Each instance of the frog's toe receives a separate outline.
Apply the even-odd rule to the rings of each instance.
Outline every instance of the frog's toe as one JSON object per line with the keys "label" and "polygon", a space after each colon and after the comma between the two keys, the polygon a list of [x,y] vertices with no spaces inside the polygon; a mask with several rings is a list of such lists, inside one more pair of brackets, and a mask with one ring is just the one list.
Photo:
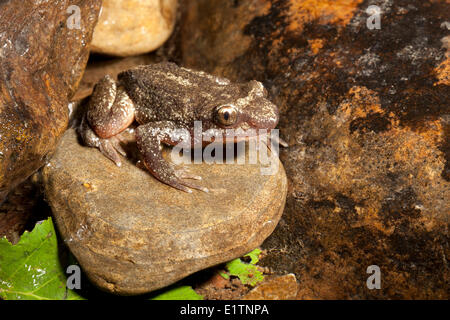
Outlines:
{"label": "frog's toe", "polygon": [[202,191],[208,193],[209,189],[207,188],[192,182],[183,180],[179,178],[175,178],[170,181],[171,182],[165,182],[169,185],[175,188],[185,192],[192,193],[192,189],[194,189]]}
{"label": "frog's toe", "polygon": [[[186,187],[191,188],[189,189],[194,189],[199,190],[204,192],[209,193],[209,189],[207,188],[192,182],[183,180],[180,180],[179,183]],[[190,192],[192,192],[191,190]]]}
{"label": "frog's toe", "polygon": [[175,181],[177,182],[166,183],[170,186],[174,188],[188,193],[192,193],[192,190],[188,187],[181,183],[181,181]]}
{"label": "frog's toe", "polygon": [[178,178],[183,179],[201,180],[202,180],[202,177],[198,175],[192,174],[187,168],[183,168],[181,169],[175,170],[175,174]]}
{"label": "frog's toe", "polygon": [[114,149],[121,155],[125,157],[127,156],[127,155],[126,151],[122,147],[120,138],[116,136],[112,137],[109,140],[111,143]]}
{"label": "frog's toe", "polygon": [[114,143],[112,142],[108,139],[102,139],[99,144],[99,149],[104,156],[113,161],[116,165],[120,167],[122,164],[120,157],[115,147],[114,148]]}

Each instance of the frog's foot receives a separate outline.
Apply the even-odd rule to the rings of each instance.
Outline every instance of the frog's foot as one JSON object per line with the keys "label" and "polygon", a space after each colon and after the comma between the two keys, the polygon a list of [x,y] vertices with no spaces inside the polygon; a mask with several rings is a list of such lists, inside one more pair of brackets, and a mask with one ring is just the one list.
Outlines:
{"label": "frog's foot", "polygon": [[171,167],[173,171],[174,176],[171,177],[165,180],[160,176],[145,165],[145,161],[139,160],[136,164],[137,167],[143,170],[149,171],[159,180],[177,189],[181,190],[185,192],[192,193],[192,189],[199,190],[208,193],[209,189],[192,182],[186,181],[183,179],[202,180],[203,177],[189,173],[186,169],[182,169],[176,170]]}
{"label": "frog's foot", "polygon": [[139,126],[136,130],[136,140],[138,148],[143,157],[143,163],[148,171],[156,178],[162,182],[177,189],[190,193],[195,189],[205,192],[209,192],[208,189],[193,182],[184,179],[201,179],[199,176],[189,173],[187,169],[175,170],[173,166],[164,159],[162,155],[162,148],[161,143],[165,143],[171,145],[175,145],[182,142],[174,140],[179,139],[185,139],[180,135],[175,133],[177,129],[174,123],[167,121],[160,121]]}
{"label": "frog's foot", "polygon": [[122,164],[119,154],[125,157],[126,157],[126,153],[125,151],[120,144],[120,140],[117,137],[113,136],[113,137],[106,139],[100,139],[100,143],[98,147],[102,154],[111,160],[118,166],[120,167]]}
{"label": "frog's foot", "polygon": [[86,118],[84,117],[81,124],[79,131],[82,139],[87,146],[98,148],[102,154],[115,163],[119,168],[122,164],[119,154],[126,157],[126,153],[120,144],[119,138],[115,136],[105,139],[98,137],[96,133],[92,130],[87,122]]}
{"label": "frog's foot", "polygon": [[[180,179],[182,179],[202,180],[201,176],[190,173],[188,169],[187,168],[184,168],[180,169],[175,169],[174,172],[176,177]],[[136,166],[142,170],[144,170],[148,171],[148,170],[143,161],[139,160],[136,162]],[[209,191],[207,190],[209,189],[198,186],[198,188],[194,188],[207,192]]]}
{"label": "frog's foot", "polygon": [[202,177],[191,173],[189,171],[186,167],[181,169],[175,170],[175,176],[179,179],[178,182],[179,183],[185,186],[190,188],[199,190],[208,193],[209,189],[205,187],[203,187],[195,183],[185,181],[184,179],[198,180],[202,180]]}
{"label": "frog's foot", "polygon": [[193,193],[191,189],[194,189],[202,191],[208,193],[209,189],[200,185],[199,184],[184,180],[185,179],[196,179],[199,176],[195,176],[195,178],[191,176],[187,177],[181,178],[176,179],[176,181],[171,186],[189,193]]}
{"label": "frog's foot", "polygon": [[[200,176],[192,174],[186,169],[181,169],[175,170],[170,164],[166,162],[167,166],[163,165],[164,169],[162,172],[157,172],[147,165],[146,164],[145,160],[143,161],[138,161],[137,166],[141,168],[151,172],[153,176],[162,182],[177,189],[185,192],[192,193],[192,189],[199,190],[208,193],[209,189],[198,184],[190,181],[186,181],[185,179],[198,180],[203,180]],[[168,174],[164,174],[165,172],[169,172]]]}

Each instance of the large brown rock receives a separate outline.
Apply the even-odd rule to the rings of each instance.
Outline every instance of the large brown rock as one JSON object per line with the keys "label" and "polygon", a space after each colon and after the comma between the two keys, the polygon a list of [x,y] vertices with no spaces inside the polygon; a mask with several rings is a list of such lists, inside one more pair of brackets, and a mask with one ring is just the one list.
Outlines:
{"label": "large brown rock", "polygon": [[[39,1],[26,0],[24,1],[0,1],[0,172],[0,204],[10,190],[24,180],[45,163],[54,148],[58,138],[65,129],[68,121],[68,99],[74,92],[81,77],[89,55],[89,45],[102,1],[77,0]],[[76,11],[71,10],[70,6],[77,6],[80,11],[80,28],[76,29]]]}
{"label": "large brown rock", "polygon": [[[290,182],[286,209],[280,224],[263,246],[270,252],[261,262],[281,272],[294,272],[300,283],[298,298],[342,299],[347,298],[448,298],[449,256],[448,228],[450,209],[450,111],[449,69],[448,3],[443,1],[281,0],[259,0],[237,1],[200,0],[185,2],[176,33],[170,41],[167,50],[178,63],[238,80],[254,79],[263,81],[272,99],[281,108],[280,135],[290,143],[290,149],[282,150],[281,155]],[[367,267],[374,264],[382,269],[382,286],[380,290],[370,290],[366,287]],[[382,29],[369,29],[366,24],[369,16],[366,11],[370,4],[379,5]]]}
{"label": "large brown rock", "polygon": [[[261,244],[274,229],[279,220],[284,207],[287,188],[287,180],[282,164],[275,158],[273,164],[278,164],[278,169],[270,175],[261,174],[265,164],[193,164],[187,165],[191,172],[202,177],[201,184],[209,188],[209,193],[195,191],[191,194],[177,190],[158,181],[147,172],[136,167],[133,161],[125,161],[120,168],[101,154],[98,150],[80,145],[74,130],[70,129],[65,134],[52,159],[43,170],[45,193],[61,236],[93,283],[104,290],[118,294],[128,295],[148,292],[166,286],[199,270],[242,256]],[[131,156],[136,147],[131,144],[129,149]]]}

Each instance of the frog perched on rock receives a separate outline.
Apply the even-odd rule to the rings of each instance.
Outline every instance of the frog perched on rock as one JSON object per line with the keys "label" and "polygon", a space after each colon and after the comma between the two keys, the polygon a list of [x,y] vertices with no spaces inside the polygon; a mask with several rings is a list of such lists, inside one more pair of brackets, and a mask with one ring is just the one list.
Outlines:
{"label": "frog perched on rock", "polygon": [[105,76],[96,86],[89,102],[88,110],[80,127],[83,140],[89,146],[98,148],[104,155],[120,166],[121,160],[119,154],[126,155],[120,145],[118,135],[135,121],[139,124],[134,132],[138,148],[143,157],[143,165],[155,178],[175,188],[188,192],[192,192],[190,188],[208,191],[207,189],[184,179],[201,179],[183,170],[175,170],[162,156],[162,144],[177,145],[189,140],[189,147],[197,146],[196,142],[179,133],[182,128],[193,137],[194,121],[201,121],[203,129],[207,130],[213,129],[224,134],[226,129],[240,129],[244,132],[250,129],[274,129],[279,119],[277,107],[267,99],[267,92],[260,82],[253,80],[247,83],[231,83],[228,79],[214,76],[204,72],[187,69],[170,62],[141,66],[119,73],[117,83],[109,76]]}

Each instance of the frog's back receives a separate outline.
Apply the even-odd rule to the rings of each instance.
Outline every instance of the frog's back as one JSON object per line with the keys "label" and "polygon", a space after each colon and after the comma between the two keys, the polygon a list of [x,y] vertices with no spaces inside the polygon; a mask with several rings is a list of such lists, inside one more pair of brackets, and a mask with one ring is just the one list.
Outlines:
{"label": "frog's back", "polygon": [[136,105],[137,113],[137,120],[142,123],[153,121],[167,120],[181,122],[189,122],[195,120],[197,113],[215,101],[220,100],[221,95],[229,96],[230,82],[226,79],[213,76],[200,71],[196,71],[180,67],[173,63],[167,62],[162,63],[141,66],[128,70],[119,74],[118,79]]}

